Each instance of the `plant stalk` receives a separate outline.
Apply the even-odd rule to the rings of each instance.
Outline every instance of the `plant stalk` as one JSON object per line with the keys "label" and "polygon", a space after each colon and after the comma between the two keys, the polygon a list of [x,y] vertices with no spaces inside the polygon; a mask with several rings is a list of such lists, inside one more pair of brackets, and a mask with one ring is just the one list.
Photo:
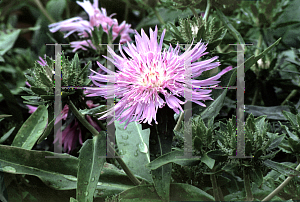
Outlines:
{"label": "plant stalk", "polygon": [[295,90],[292,90],[292,91],[282,103],[281,106],[285,105],[285,103],[297,94],[297,90],[293,89]]}
{"label": "plant stalk", "polygon": [[207,20],[210,8],[211,4],[210,6],[210,0],[207,0],[207,4],[204,17],[203,18],[205,22]]}
{"label": "plant stalk", "polygon": [[[210,177],[210,178],[212,185],[213,189],[213,193],[215,200],[216,201],[220,201],[219,193],[219,189],[218,188],[215,174],[211,174]],[[216,170],[212,169],[212,173],[213,172]]]}
{"label": "plant stalk", "polygon": [[256,85],[255,87],[255,91],[253,99],[251,103],[251,105],[255,105],[255,103],[257,99],[258,93],[258,89]]}
{"label": "plant stalk", "polygon": [[41,2],[39,1],[41,0],[34,0],[34,1],[40,10],[51,23],[55,23],[55,20],[51,17],[43,6]]}
{"label": "plant stalk", "polygon": [[158,12],[156,8],[153,8],[153,10],[160,23],[164,25],[165,23],[161,16]]}
{"label": "plant stalk", "polygon": [[[99,134],[99,132],[87,121],[77,109],[74,105],[72,101],[70,99],[69,102],[69,107],[79,121],[95,136]],[[135,184],[133,185],[138,185],[141,183],[133,174],[127,166],[122,159],[123,158],[116,158],[116,159],[125,172],[133,183]],[[106,144],[110,147],[114,150],[114,149],[111,144]],[[119,157],[119,155],[115,150],[115,156],[118,157]]]}
{"label": "plant stalk", "polygon": [[175,127],[174,128],[175,131],[179,131],[181,124],[181,123],[184,118],[184,112],[181,112],[180,116]]}
{"label": "plant stalk", "polygon": [[[283,189],[283,187],[285,187],[293,177],[294,176],[289,176],[289,177],[285,179],[283,183],[278,186],[275,190],[262,200],[263,201],[269,201]],[[299,171],[300,169],[300,163],[296,168],[295,170]]]}
{"label": "plant stalk", "polygon": [[199,16],[198,15],[198,14],[194,8],[193,7],[189,7],[190,11],[191,10],[195,17]]}
{"label": "plant stalk", "polygon": [[250,181],[249,174],[246,173],[245,168],[243,170],[244,183],[244,187],[246,192],[246,201],[252,201],[253,199],[253,197],[251,189],[251,185]]}

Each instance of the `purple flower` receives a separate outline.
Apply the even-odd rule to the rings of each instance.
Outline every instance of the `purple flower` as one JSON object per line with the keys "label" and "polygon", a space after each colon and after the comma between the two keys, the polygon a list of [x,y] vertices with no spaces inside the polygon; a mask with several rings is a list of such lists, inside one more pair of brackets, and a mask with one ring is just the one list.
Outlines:
{"label": "purple flower", "polygon": [[[62,31],[67,32],[64,37],[67,37],[74,32],[78,32],[78,35],[82,37],[88,37],[87,31],[91,34],[94,26],[98,27],[101,25],[104,31],[108,34],[109,29],[113,26],[112,30],[113,40],[117,38],[120,34],[120,43],[124,43],[131,40],[129,33],[133,33],[133,31],[130,27],[132,26],[123,21],[119,26],[117,19],[113,19],[112,16],[116,14],[114,14],[107,16],[106,9],[102,8],[99,11],[98,4],[98,0],[94,0],[93,6],[89,1],[85,0],[82,2],[77,1],[77,4],[81,6],[85,10],[89,16],[89,21],[84,20],[80,17],[76,17],[56,23],[49,25],[50,32],[55,32],[59,30]],[[71,47],[74,48],[73,51],[74,52],[78,49],[86,50],[82,45],[88,46],[92,43],[89,39],[88,41],[79,41],[71,42]],[[92,44],[92,48],[96,49]]]}
{"label": "purple flower", "polygon": [[[47,64],[47,63],[43,58],[39,56],[39,60],[37,62],[42,66],[46,66]],[[46,59],[46,54],[45,57]]]}
{"label": "purple flower", "polygon": [[[78,141],[81,145],[83,144],[82,139],[82,135],[81,130],[78,123],[77,119],[74,119],[64,130],[62,133],[62,141],[63,142],[59,143],[64,145],[64,151],[68,153],[69,153],[75,149]],[[53,143],[57,142],[58,140],[58,135],[56,135],[56,138]]]}
{"label": "purple flower", "polygon": [[[179,53],[180,48],[178,44],[174,50],[170,44],[169,50],[162,50],[163,40],[166,30],[164,30],[158,44],[157,38],[157,25],[154,32],[150,27],[150,40],[142,29],[141,36],[136,32],[135,38],[136,46],[127,42],[128,47],[122,47],[131,58],[126,58],[119,43],[119,49],[122,57],[118,56],[109,46],[108,50],[114,59],[103,56],[114,64],[119,70],[116,73],[109,70],[97,62],[100,68],[105,71],[108,75],[104,75],[93,71],[95,75],[90,77],[94,84],[100,88],[87,88],[88,93],[87,97],[92,96],[101,96],[105,98],[119,98],[120,100],[114,107],[104,112],[105,114],[98,119],[104,119],[115,112],[115,120],[119,120],[122,123],[126,121],[125,129],[129,122],[136,121],[151,124],[153,119],[157,125],[156,116],[157,110],[166,104],[177,113],[184,110],[180,106],[186,102],[180,100],[179,97],[184,98],[184,90],[192,94],[191,101],[205,107],[207,106],[200,101],[213,100],[210,96],[211,90],[198,89],[201,87],[215,85],[221,81],[216,81],[224,74],[232,69],[232,67],[227,67],[215,76],[204,80],[195,80],[191,79],[191,85],[185,82],[185,70],[184,63],[190,56],[192,61],[190,68],[193,78],[200,76],[202,72],[218,67],[220,62],[212,62],[219,57],[216,56],[211,59],[195,62],[201,57],[209,52],[205,52],[207,44],[197,43],[192,50],[191,47],[182,54]],[[104,85],[108,81],[114,83],[110,85]],[[113,122],[113,118],[109,124]]]}
{"label": "purple flower", "polygon": [[25,105],[29,108],[29,112],[27,112],[31,114],[36,111],[38,107],[37,107],[30,105]]}

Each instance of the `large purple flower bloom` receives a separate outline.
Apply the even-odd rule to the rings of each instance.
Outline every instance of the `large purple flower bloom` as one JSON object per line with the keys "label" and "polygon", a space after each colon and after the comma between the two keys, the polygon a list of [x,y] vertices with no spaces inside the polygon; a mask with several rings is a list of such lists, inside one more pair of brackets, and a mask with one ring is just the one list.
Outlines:
{"label": "large purple flower bloom", "polygon": [[[109,60],[120,70],[115,73],[103,66],[98,62],[99,67],[109,75],[105,75],[92,71],[96,74],[90,77],[94,84],[100,88],[88,88],[88,96],[101,96],[105,98],[120,98],[120,101],[112,108],[106,111],[99,119],[103,119],[110,115],[115,111],[115,119],[122,123],[126,121],[125,129],[129,122],[136,121],[151,124],[153,119],[157,125],[156,116],[157,110],[166,104],[177,113],[183,110],[181,105],[185,103],[178,98],[184,96],[184,91],[191,93],[192,95],[191,101],[205,107],[207,106],[200,101],[213,100],[210,96],[211,90],[205,90],[199,88],[215,85],[221,81],[216,81],[224,74],[233,68],[229,66],[213,77],[203,80],[195,80],[191,79],[191,85],[185,82],[185,71],[184,62],[190,57],[192,63],[190,67],[193,79],[200,76],[202,72],[218,67],[220,62],[212,62],[218,58],[217,56],[207,60],[195,62],[201,57],[209,52],[205,52],[207,44],[199,42],[191,50],[191,47],[182,54],[179,54],[180,48],[178,44],[174,50],[171,45],[168,50],[162,50],[163,40],[166,30],[164,30],[158,44],[157,38],[157,26],[154,32],[150,27],[150,40],[142,29],[140,36],[137,31],[135,37],[136,46],[127,42],[128,47],[122,47],[131,58],[126,58],[119,43],[119,49],[122,57],[118,56],[109,46],[108,50],[114,59],[104,57]],[[102,84],[109,81],[114,84],[108,85]]]}
{"label": "large purple flower bloom", "polygon": [[[115,14],[108,16],[107,15],[106,9],[102,8],[99,11],[98,4],[98,0],[94,0],[93,6],[88,0],[85,0],[82,2],[77,1],[77,4],[81,6],[89,15],[89,21],[84,20],[80,17],[74,17],[57,23],[49,24],[50,32],[55,32],[59,30],[62,31],[67,32],[64,37],[67,37],[74,32],[78,32],[78,35],[82,37],[88,37],[87,31],[91,34],[94,26],[99,27],[97,26],[102,26],[104,32],[108,33],[109,29],[112,27],[113,40],[117,38],[120,34],[120,43],[124,43],[131,40],[129,33],[133,33],[133,31],[130,27],[132,26],[123,21],[119,26],[117,19],[112,18]],[[95,48],[92,43],[90,39],[86,41],[77,41],[71,42],[71,47],[74,48],[73,51],[74,52],[78,49],[87,50],[81,45],[87,46],[91,46],[94,50]]]}

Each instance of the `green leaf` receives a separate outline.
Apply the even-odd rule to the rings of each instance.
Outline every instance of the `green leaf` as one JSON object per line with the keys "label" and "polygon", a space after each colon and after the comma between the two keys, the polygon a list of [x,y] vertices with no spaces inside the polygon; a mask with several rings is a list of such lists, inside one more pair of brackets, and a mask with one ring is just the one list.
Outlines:
{"label": "green leaf", "polygon": [[14,126],[13,128],[12,128],[5,134],[0,138],[0,143],[1,145],[4,141],[5,143],[5,141],[12,133],[15,128]]}
{"label": "green leaf", "polygon": [[[63,187],[69,187],[70,180],[64,178],[64,175],[71,175],[76,176],[77,164],[77,158],[74,157],[67,154],[59,154],[51,152],[48,152],[29,150],[17,147],[4,145],[0,145],[0,162],[1,166],[0,170],[7,173],[18,174],[24,174],[33,175],[38,177],[43,180],[47,184],[51,184],[52,187],[59,189]],[[54,155],[58,158],[44,158],[47,156],[54,156]]]}
{"label": "green leaf", "polygon": [[89,61],[81,71],[78,76],[79,79],[86,71],[87,70],[91,63],[91,61]]}
{"label": "green leaf", "polygon": [[171,152],[170,152],[159,157],[152,161],[145,166],[149,168],[149,169],[154,170],[160,167],[169,163],[175,163],[179,165],[186,166],[196,165],[200,163],[201,158],[192,158],[189,156],[184,157],[184,151],[180,150],[176,150]]}
{"label": "green leaf", "polygon": [[31,95],[35,95],[33,91],[29,88],[25,87],[19,87],[26,92]]}
{"label": "green leaf", "polygon": [[[238,42],[240,44],[245,44],[245,43],[241,35],[234,27],[228,19],[223,13],[222,11],[217,8],[216,7],[217,14],[223,23],[231,33]],[[245,47],[245,52],[246,50],[246,45]]]}
{"label": "green leaf", "polygon": [[48,136],[52,130],[54,126],[54,119],[52,119],[52,120],[48,125],[46,129],[45,129],[43,133],[39,138],[37,142],[37,144],[40,144],[44,139],[45,141],[46,136],[47,138]]}
{"label": "green leaf", "polygon": [[45,128],[47,123],[48,113],[46,106],[42,105],[40,105],[34,113],[26,120],[17,134],[13,141],[12,146],[21,147],[25,149],[32,149],[34,145],[39,138],[40,136],[43,132]]}
{"label": "green leaf", "polygon": [[[257,56],[255,57],[254,55],[250,57],[245,61],[244,66],[244,71],[247,72],[250,68],[253,65],[260,59],[269,51],[280,42],[281,38],[279,38],[279,39]],[[229,80],[228,77],[230,76],[225,76],[224,79],[225,81],[229,81],[228,82],[227,86],[231,86],[235,84],[237,76],[237,69],[235,68],[226,73],[229,75],[231,75]],[[222,83],[224,82],[222,78],[221,82]],[[237,67],[240,68],[243,68],[241,67]]]}
{"label": "green leaf", "polygon": [[[188,184],[176,183],[171,183],[170,186],[170,201],[215,201],[213,197],[202,190],[194,186]],[[161,200],[155,191],[153,185],[140,185],[125,191],[120,194],[119,198],[123,202],[137,201],[146,202],[160,202]]]}
{"label": "green leaf", "polygon": [[16,99],[9,89],[4,84],[0,79],[0,94],[2,94],[4,96],[5,100],[6,103],[10,112],[17,121],[21,123],[23,122],[23,115],[22,115],[20,107]]}
{"label": "green leaf", "polygon": [[215,160],[209,157],[208,156],[207,154],[203,154],[203,156],[201,158],[201,162],[205,163],[210,169],[213,169],[215,162]]}
{"label": "green leaf", "polygon": [[50,88],[54,87],[54,85],[49,77],[47,76],[46,75],[44,72],[39,72],[38,74],[41,80],[42,84],[43,84],[47,87]]}
{"label": "green leaf", "polygon": [[51,0],[47,2],[46,9],[47,11],[50,15],[52,17],[57,21],[60,21],[61,19],[61,17],[67,5],[66,6],[67,1],[63,0]]}
{"label": "green leaf", "polygon": [[13,115],[9,115],[3,114],[1,116],[0,114],[0,118],[12,117],[11,116]]}
{"label": "green leaf", "polygon": [[263,160],[263,164],[270,168],[271,168],[284,175],[287,176],[296,175],[294,176],[300,175],[300,172],[291,167],[288,166],[282,163],[275,162],[268,159],[264,161]]}
{"label": "green leaf", "polygon": [[[157,11],[161,16],[164,21],[164,22],[177,21],[179,17],[180,18],[186,18],[189,16],[193,15],[193,14],[190,9],[187,9],[184,11],[177,10],[173,10],[165,8],[158,8]],[[156,16],[154,15],[148,15],[148,16],[142,19],[136,27],[135,29],[138,30],[142,29],[141,28],[154,26],[160,24],[160,23]]]}
{"label": "green leaf", "polygon": [[283,133],[282,135],[275,137],[275,138],[267,149],[267,150],[271,150],[277,148],[281,143],[285,136]]}
{"label": "green leaf", "polygon": [[251,114],[251,113],[256,117],[267,115],[267,119],[280,120],[287,120],[282,113],[282,110],[284,110],[286,111],[290,109],[286,106],[277,106],[267,107],[261,106],[245,105],[245,111],[246,113]]}
{"label": "green leaf", "polygon": [[293,153],[293,151],[288,142],[284,140],[283,140],[281,144],[280,143],[279,147],[283,152],[288,153]]}
{"label": "green leaf", "polygon": [[47,95],[47,92],[45,88],[41,88],[40,86],[40,88],[36,87],[30,87],[30,88],[35,94],[40,95]]}
{"label": "green leaf", "polygon": [[296,115],[295,115],[291,113],[286,111],[282,111],[283,115],[285,116],[288,121],[289,119],[289,121],[294,129],[297,129],[298,126],[297,121]]}
{"label": "green leaf", "polygon": [[[36,176],[42,180],[46,185],[58,190],[69,190],[76,189],[77,185],[77,180],[78,160],[76,157],[66,154],[60,154],[52,152],[44,151],[27,150],[22,148],[4,145],[0,145],[0,163],[1,165],[0,170],[6,173],[31,175]],[[117,194],[130,188],[134,187],[132,183],[124,171],[120,170],[113,165],[105,163],[101,175],[100,182],[97,183],[97,189],[101,194],[98,196],[104,197]],[[144,180],[140,177],[136,176],[140,180]],[[49,156],[53,158],[44,158]]]}
{"label": "green leaf", "polygon": [[202,141],[201,140],[197,135],[194,139],[194,143],[193,141],[194,145],[194,148],[199,151],[201,152],[202,146]]}
{"label": "green leaf", "polygon": [[93,201],[94,194],[98,181],[101,172],[103,168],[104,163],[106,160],[106,133],[102,130],[99,135],[93,137],[93,140],[89,139],[85,141],[82,147],[79,152],[79,164],[77,176],[78,180],[77,185],[76,196],[77,194],[77,200],[82,201]]}
{"label": "green leaf", "polygon": [[83,115],[88,115],[93,116],[98,113],[100,113],[106,110],[106,106],[105,105],[101,105],[94,108],[81,110],[78,111]]}
{"label": "green leaf", "polygon": [[212,102],[212,104],[207,107],[206,108],[202,113],[201,111],[200,117],[204,120],[208,120],[212,118],[212,117],[216,117],[219,113],[223,105],[224,100],[228,89],[225,89],[219,97]]}
{"label": "green leaf", "polygon": [[120,124],[120,121],[115,121],[116,131],[116,139],[120,154],[123,158],[122,159],[129,168],[133,173],[140,176],[144,178],[149,182],[153,182],[152,178],[150,174],[150,169],[145,167],[146,164],[150,163],[149,138],[150,136],[150,129],[142,130],[142,126],[136,122],[130,122],[127,127],[124,131],[125,123]]}
{"label": "green leaf", "polygon": [[[21,31],[21,29],[16,29],[11,31],[7,30],[4,32],[5,31],[0,31],[0,56],[2,56],[9,50],[14,46],[14,44],[18,37]],[[3,57],[2,58],[3,60]]]}

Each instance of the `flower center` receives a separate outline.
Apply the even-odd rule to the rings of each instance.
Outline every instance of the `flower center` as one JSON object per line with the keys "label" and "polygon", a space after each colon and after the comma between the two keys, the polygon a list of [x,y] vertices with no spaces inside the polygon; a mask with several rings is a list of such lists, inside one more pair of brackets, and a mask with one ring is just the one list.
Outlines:
{"label": "flower center", "polygon": [[142,71],[140,80],[139,81],[140,85],[147,87],[155,88],[156,87],[161,87],[166,79],[167,79],[166,70],[160,67],[158,67],[154,64],[147,68],[141,68]]}

